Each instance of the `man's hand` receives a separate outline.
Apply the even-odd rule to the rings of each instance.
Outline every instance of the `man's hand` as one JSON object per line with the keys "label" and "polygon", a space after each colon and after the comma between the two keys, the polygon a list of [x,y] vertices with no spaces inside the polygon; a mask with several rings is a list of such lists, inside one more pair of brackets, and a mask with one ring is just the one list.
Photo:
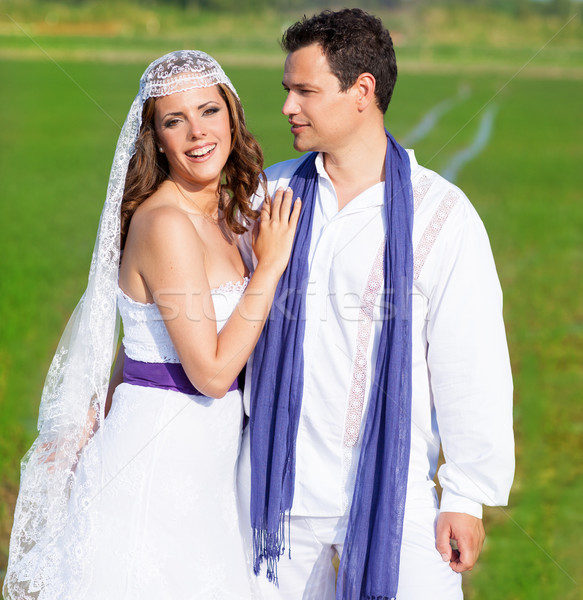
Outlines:
{"label": "man's hand", "polygon": [[[444,561],[449,561],[451,568],[459,573],[472,569],[481,551],[485,537],[485,532],[481,519],[464,513],[442,512],[438,518],[436,530],[436,547]],[[450,544],[450,540],[456,540],[457,550],[453,549]]]}

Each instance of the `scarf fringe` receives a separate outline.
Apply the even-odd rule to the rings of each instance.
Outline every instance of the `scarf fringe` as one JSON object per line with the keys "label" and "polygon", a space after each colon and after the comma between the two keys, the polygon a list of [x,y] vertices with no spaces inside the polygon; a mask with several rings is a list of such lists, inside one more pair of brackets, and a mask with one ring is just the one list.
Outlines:
{"label": "scarf fringe", "polygon": [[[266,567],[266,573],[267,579],[277,587],[279,587],[278,576],[278,565],[279,559],[285,552],[285,522],[287,516],[288,524],[288,541],[291,533],[290,526],[289,511],[283,511],[280,515],[276,534],[267,532],[267,526],[260,529],[255,528],[253,531],[253,571],[256,576],[260,574],[261,564],[265,559]],[[289,557],[291,560],[291,546],[289,549]]]}

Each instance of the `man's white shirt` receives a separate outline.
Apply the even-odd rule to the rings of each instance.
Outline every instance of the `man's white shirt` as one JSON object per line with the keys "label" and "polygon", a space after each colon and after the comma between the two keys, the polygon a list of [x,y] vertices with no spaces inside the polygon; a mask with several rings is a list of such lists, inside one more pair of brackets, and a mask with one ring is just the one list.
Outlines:
{"label": "man's white shirt", "polygon": [[[418,165],[413,152],[409,151],[415,208],[413,232],[414,276],[412,295],[412,395],[411,450],[407,495],[407,506],[429,506],[434,502],[433,479],[437,466],[441,441],[445,458],[437,476],[443,489],[440,511],[464,512],[481,518],[482,505],[506,505],[514,471],[514,446],[512,424],[512,380],[502,313],[502,295],[487,235],[480,218],[462,191],[435,173]],[[304,348],[304,387],[296,447],[295,485],[292,515],[323,517],[342,516],[351,504],[382,322],[383,254],[385,227],[383,182],[368,188],[339,211],[336,194],[319,155],[316,161],[318,183],[310,246]],[[279,187],[286,188],[303,157],[274,165],[266,170],[270,196]],[[245,261],[251,265],[252,257],[249,235],[241,237],[240,246]],[[249,406],[252,358],[248,365],[244,397],[247,414]],[[264,198],[257,194],[253,204],[257,208]]]}

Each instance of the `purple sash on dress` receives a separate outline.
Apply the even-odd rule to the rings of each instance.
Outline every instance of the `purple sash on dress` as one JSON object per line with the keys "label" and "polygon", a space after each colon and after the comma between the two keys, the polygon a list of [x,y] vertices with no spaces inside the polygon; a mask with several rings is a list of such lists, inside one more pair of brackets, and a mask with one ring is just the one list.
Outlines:
{"label": "purple sash on dress", "polygon": [[[146,387],[178,391],[187,395],[207,396],[193,386],[180,363],[148,363],[134,360],[126,356],[124,361],[123,378],[124,383]],[[238,383],[237,378],[231,385],[228,391],[233,391],[238,389]]]}

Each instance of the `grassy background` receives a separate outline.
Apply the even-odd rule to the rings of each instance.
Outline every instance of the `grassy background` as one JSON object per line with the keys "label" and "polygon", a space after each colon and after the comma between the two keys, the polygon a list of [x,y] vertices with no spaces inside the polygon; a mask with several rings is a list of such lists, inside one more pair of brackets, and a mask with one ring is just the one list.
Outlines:
{"label": "grassy background", "polygon": [[[583,567],[580,560],[583,518],[580,508],[583,497],[583,305],[583,206],[581,202],[583,59],[580,18],[531,18],[519,22],[507,14],[461,7],[447,11],[433,8],[383,15],[397,46],[401,74],[386,122],[397,138],[405,138],[429,110],[464,87],[468,92],[415,147],[420,163],[439,171],[445,168],[455,153],[473,141],[485,105],[498,107],[493,132],[487,148],[461,171],[458,183],[476,206],[489,232],[505,296],[505,313],[515,381],[515,421],[517,445],[517,475],[508,509],[486,509],[487,542],[481,561],[464,585],[468,599],[583,599]],[[0,24],[0,220],[0,580],[5,567],[13,506],[17,491],[19,460],[34,438],[40,391],[57,339],[83,290],[117,136],[141,74],[150,60],[169,50],[188,46],[205,49],[221,60],[242,97],[250,127],[262,144],[268,164],[294,155],[285,119],[280,115],[282,57],[275,41],[291,17],[267,12],[263,16],[228,18],[207,13],[143,10],[123,5],[114,13],[106,8],[67,8],[56,4],[3,3]]]}

